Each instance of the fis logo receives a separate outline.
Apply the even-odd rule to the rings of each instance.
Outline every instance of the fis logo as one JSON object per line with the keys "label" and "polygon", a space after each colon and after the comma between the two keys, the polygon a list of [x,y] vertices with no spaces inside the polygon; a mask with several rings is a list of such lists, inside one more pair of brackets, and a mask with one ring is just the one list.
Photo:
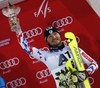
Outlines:
{"label": "fis logo", "polygon": [[34,16],[37,17],[40,15],[41,12],[44,16],[44,18],[46,18],[46,14],[47,12],[51,12],[50,6],[49,8],[48,5],[48,0],[45,6],[44,11],[43,9],[44,5],[46,1],[47,0],[44,0],[41,5],[38,11],[39,12],[34,12]]}

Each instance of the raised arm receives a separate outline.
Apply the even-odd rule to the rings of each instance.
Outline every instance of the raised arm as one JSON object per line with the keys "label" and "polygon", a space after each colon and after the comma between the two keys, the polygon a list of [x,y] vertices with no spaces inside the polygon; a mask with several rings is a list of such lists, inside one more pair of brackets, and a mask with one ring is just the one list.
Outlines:
{"label": "raised arm", "polygon": [[[37,59],[42,60],[40,61],[44,62],[44,55],[45,51],[41,51],[41,50],[31,46],[27,41],[25,38],[21,29],[17,29],[19,30],[15,30],[12,32],[16,32],[17,38],[19,43],[25,52],[26,52],[30,55]],[[12,21],[10,19],[9,22],[10,26],[12,26]],[[19,19],[17,19],[17,20],[19,24]]]}

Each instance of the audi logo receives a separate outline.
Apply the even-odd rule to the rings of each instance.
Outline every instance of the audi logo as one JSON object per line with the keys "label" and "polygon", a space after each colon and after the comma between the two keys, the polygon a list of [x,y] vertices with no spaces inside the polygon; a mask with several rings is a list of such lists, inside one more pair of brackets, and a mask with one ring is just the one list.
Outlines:
{"label": "audi logo", "polygon": [[45,78],[49,76],[51,76],[51,71],[50,73],[49,69],[45,69],[47,70],[38,71],[36,74],[36,77],[39,79]]}
{"label": "audi logo", "polygon": [[25,32],[23,32],[24,35],[26,39],[31,38],[34,36],[40,35],[42,33],[42,29],[39,27],[36,28],[31,30],[29,30]]}
{"label": "audi logo", "polygon": [[80,42],[80,38],[77,36],[75,36],[77,41],[78,44]]}
{"label": "audi logo", "polygon": [[0,62],[0,69],[4,70],[4,69],[12,67],[19,64],[19,59],[16,57],[12,58],[14,59],[10,59],[3,62]]}
{"label": "audi logo", "polygon": [[70,24],[74,21],[73,20],[71,16],[67,16],[66,18],[63,18],[53,22],[52,25],[53,26],[57,28],[65,26],[68,24]]}
{"label": "audi logo", "polygon": [[94,78],[92,77],[88,77],[89,80],[91,85],[94,83]]}
{"label": "audi logo", "polygon": [[11,80],[13,81],[7,83],[6,86],[8,88],[14,88],[19,87],[26,84],[26,79],[23,77],[20,78],[15,80]]}

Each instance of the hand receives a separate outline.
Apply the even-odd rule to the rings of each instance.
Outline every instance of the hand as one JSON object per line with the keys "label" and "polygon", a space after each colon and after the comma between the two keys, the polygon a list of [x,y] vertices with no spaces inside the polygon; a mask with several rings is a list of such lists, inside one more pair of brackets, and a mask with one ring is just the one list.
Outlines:
{"label": "hand", "polygon": [[[10,26],[14,25],[13,20],[12,21],[9,17],[9,24]],[[16,34],[20,34],[19,33],[21,29],[17,29],[12,32],[16,32]],[[17,17],[17,22],[19,25],[19,19]]]}
{"label": "hand", "polygon": [[[9,25],[12,26],[13,25],[13,21],[12,18],[9,18]],[[20,19],[16,18],[17,20],[18,25],[19,24],[19,20]]]}
{"label": "hand", "polygon": [[78,75],[77,76],[79,80],[79,82],[83,82],[89,75],[87,71],[79,71]]}

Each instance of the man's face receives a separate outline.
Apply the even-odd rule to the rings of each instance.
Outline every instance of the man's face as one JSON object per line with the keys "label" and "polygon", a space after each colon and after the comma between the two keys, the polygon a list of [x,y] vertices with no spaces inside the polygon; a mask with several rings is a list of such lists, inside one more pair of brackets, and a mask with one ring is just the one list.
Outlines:
{"label": "man's face", "polygon": [[47,41],[50,45],[54,46],[58,46],[62,45],[61,38],[60,34],[56,32],[54,32],[47,37]]}

